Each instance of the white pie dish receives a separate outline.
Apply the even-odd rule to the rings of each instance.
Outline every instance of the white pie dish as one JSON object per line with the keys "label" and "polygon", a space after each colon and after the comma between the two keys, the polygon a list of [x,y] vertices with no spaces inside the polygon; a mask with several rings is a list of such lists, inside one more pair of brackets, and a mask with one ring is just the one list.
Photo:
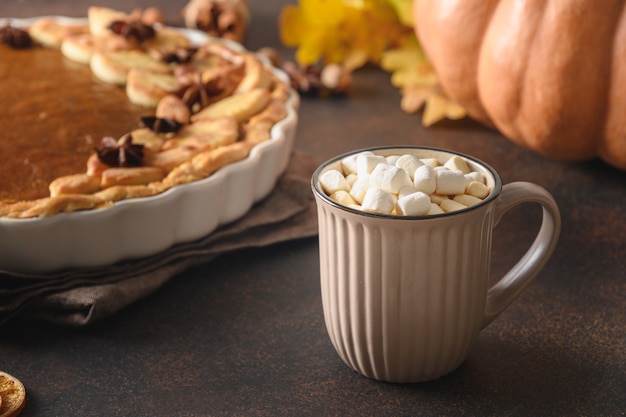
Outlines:
{"label": "white pie dish", "polygon": [[[209,234],[219,226],[233,221],[245,215],[255,203],[269,194],[288,163],[292,149],[297,123],[298,95],[290,88],[286,117],[272,127],[270,140],[254,146],[247,158],[222,168],[206,179],[174,187],[159,195],[122,201],[103,209],[58,214],[47,218],[23,219],[0,218],[0,272],[21,273],[44,273],[73,268],[106,266],[120,261],[153,255],[178,243],[193,241]],[[218,41],[199,31],[181,29],[194,43]],[[34,19],[10,19],[11,23],[17,26],[30,24]],[[288,85],[288,77],[282,71],[271,68],[278,78]],[[81,19],[54,17],[65,22],[80,22]],[[243,46],[227,41],[229,47],[243,50]]]}

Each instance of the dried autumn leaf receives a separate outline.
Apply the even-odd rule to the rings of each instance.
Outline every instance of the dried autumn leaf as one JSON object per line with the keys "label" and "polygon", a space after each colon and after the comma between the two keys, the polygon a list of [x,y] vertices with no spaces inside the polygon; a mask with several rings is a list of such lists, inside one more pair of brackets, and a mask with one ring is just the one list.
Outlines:
{"label": "dried autumn leaf", "polygon": [[448,98],[439,85],[417,85],[403,88],[402,91],[403,96],[401,106],[404,111],[408,113],[415,113],[423,108],[422,119],[423,126],[428,127],[446,118],[453,120],[461,119],[466,116],[466,110],[457,103]]}
{"label": "dried autumn leaf", "polygon": [[438,79],[434,69],[423,52],[416,38],[410,38],[401,47],[385,52],[381,63],[381,67],[392,74],[391,79],[392,84],[401,89],[403,96],[400,107],[407,113],[416,113],[423,108],[422,121],[423,126],[429,126],[445,118],[458,119],[465,116],[465,110],[458,104],[450,100],[439,86]]}
{"label": "dried autumn leaf", "polygon": [[406,40],[403,45],[395,49],[389,50],[384,53],[381,63],[381,68],[391,73],[391,81],[394,86],[401,88],[416,85],[433,85],[437,84],[437,76],[434,69],[425,56],[414,36]]}

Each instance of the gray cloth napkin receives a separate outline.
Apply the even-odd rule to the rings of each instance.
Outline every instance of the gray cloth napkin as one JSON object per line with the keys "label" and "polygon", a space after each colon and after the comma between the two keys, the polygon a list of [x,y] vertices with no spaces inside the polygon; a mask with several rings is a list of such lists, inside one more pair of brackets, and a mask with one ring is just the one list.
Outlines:
{"label": "gray cloth napkin", "polygon": [[17,274],[0,271],[0,324],[19,315],[64,325],[83,326],[109,316],[151,293],[189,267],[207,262],[221,254],[238,249],[264,246],[283,241],[313,236],[317,234],[317,219],[314,199],[310,190],[310,179],[317,164],[311,156],[294,150],[288,167],[269,196],[252,207],[246,215],[237,221],[221,227],[204,238],[196,241],[177,245],[161,253],[142,259],[127,261],[101,268],[83,268],[50,274]]}

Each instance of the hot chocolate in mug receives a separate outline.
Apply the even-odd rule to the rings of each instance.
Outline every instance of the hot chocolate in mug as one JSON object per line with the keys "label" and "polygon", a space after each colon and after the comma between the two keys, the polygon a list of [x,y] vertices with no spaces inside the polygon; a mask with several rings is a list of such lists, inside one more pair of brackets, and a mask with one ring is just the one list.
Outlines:
{"label": "hot chocolate in mug", "polygon": [[[312,188],[318,209],[321,293],[326,327],[334,348],[345,363],[360,374],[377,380],[402,383],[432,380],[453,371],[467,358],[481,330],[494,320],[509,304],[515,300],[546,264],[556,245],[560,230],[560,213],[552,196],[540,186],[525,181],[504,185],[494,169],[475,158],[446,150],[415,147],[384,147],[357,151],[334,158],[318,167],[312,178]],[[435,160],[442,166],[453,157],[458,161],[460,157],[475,174],[464,174],[469,182],[478,175],[488,190],[487,194],[468,207],[458,206],[452,211],[433,210],[430,214],[412,215],[382,214],[373,209],[364,210],[362,206],[341,201],[328,188],[345,186],[342,179],[334,185],[323,185],[321,180],[327,171],[338,170],[353,188],[356,174],[344,170],[348,164],[363,154],[385,156],[392,166],[400,155],[415,155],[421,164],[432,165]],[[542,223],[534,242],[513,268],[492,286],[489,282],[492,234],[499,221],[508,210],[523,203],[538,203],[542,208]],[[428,196],[437,203],[455,196],[434,193]],[[374,175],[361,157],[361,175]],[[392,183],[396,179],[388,174],[377,181]]]}

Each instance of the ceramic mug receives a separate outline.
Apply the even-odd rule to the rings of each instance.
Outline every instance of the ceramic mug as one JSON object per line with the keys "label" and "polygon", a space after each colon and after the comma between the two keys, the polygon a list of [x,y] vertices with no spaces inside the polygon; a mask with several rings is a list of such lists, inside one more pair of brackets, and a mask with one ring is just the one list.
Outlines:
{"label": "ceramic mug", "polygon": [[[403,216],[376,214],[345,206],[334,201],[322,189],[318,179],[323,173],[340,165],[342,159],[350,154],[341,155],[321,165],[314,173],[311,184],[318,210],[321,291],[325,324],[333,346],[345,363],[360,374],[378,380],[390,382],[417,382],[435,379],[454,370],[467,358],[480,332],[514,301],[546,264],[556,245],[560,230],[560,216],[558,207],[551,195],[540,186],[526,182],[517,182],[504,185],[494,169],[473,157],[438,149],[411,147],[366,149],[380,155],[414,154],[419,158],[435,158],[442,162],[454,155],[462,156],[474,171],[481,172],[491,192],[481,203],[461,210],[437,215]],[[493,286],[489,282],[492,232],[503,215],[510,209],[523,203],[539,203],[543,212],[541,227],[532,245],[512,269]]]}

